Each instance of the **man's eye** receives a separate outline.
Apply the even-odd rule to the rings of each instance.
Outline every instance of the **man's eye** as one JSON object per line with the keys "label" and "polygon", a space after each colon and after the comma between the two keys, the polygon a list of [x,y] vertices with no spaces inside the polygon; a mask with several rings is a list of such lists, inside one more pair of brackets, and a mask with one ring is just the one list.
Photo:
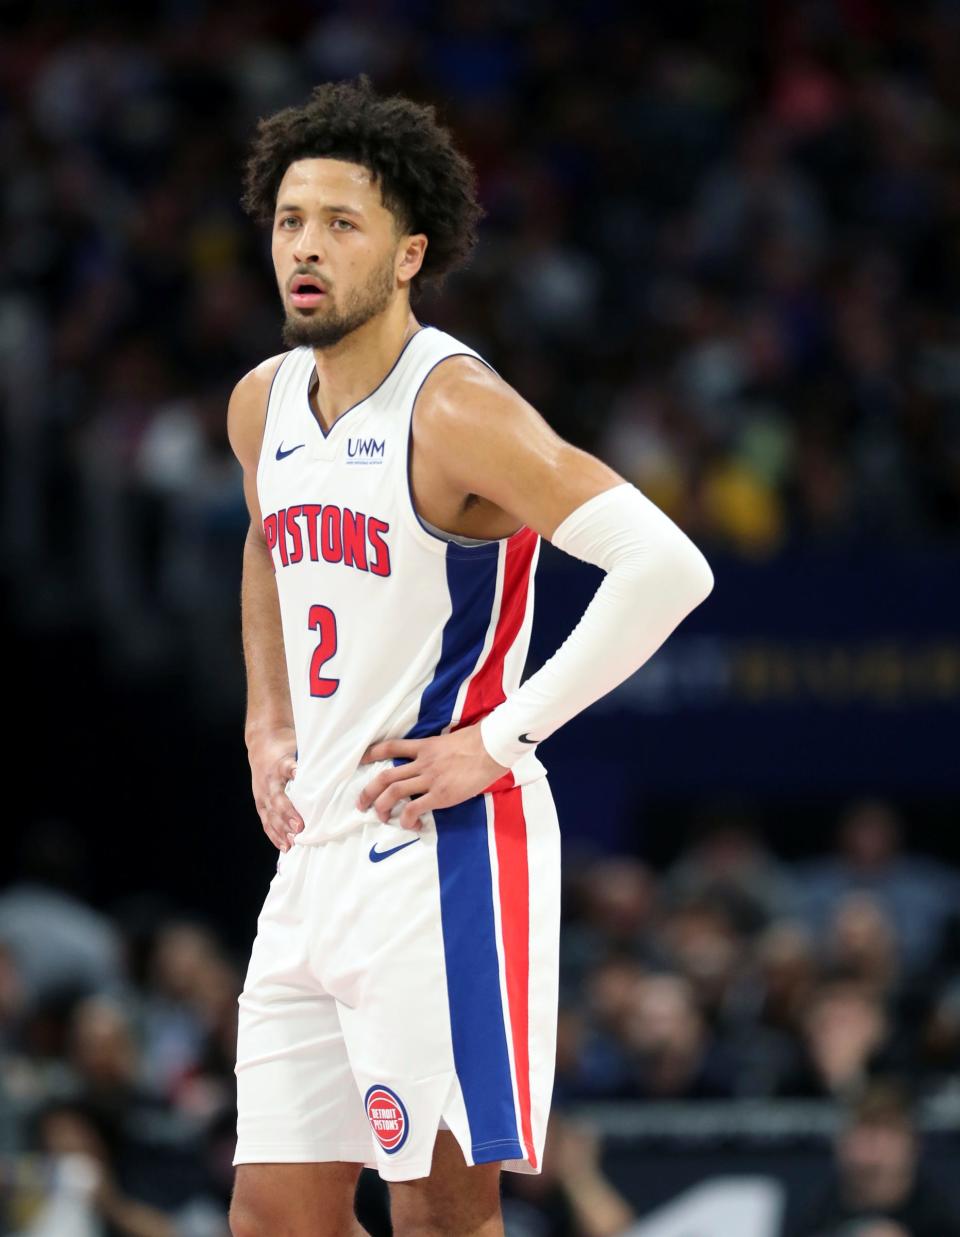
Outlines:
{"label": "man's eye", "polygon": [[297,217],[289,216],[282,219],[281,218],[280,225],[281,228],[285,228],[288,223],[296,224],[298,222],[296,218]]}
{"label": "man's eye", "polygon": [[[333,220],[333,226],[336,227],[336,225],[343,224],[346,229],[353,230],[354,226],[351,222],[342,218]],[[342,228],[337,230],[343,230]]]}

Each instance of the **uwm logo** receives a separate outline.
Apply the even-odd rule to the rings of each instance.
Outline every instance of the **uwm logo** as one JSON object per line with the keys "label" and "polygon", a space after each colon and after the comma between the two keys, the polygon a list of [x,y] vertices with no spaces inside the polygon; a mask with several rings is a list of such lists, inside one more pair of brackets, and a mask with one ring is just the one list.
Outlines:
{"label": "uwm logo", "polygon": [[384,463],[385,440],[378,440],[374,438],[358,439],[348,438],[347,449],[347,462],[355,464],[380,464]]}

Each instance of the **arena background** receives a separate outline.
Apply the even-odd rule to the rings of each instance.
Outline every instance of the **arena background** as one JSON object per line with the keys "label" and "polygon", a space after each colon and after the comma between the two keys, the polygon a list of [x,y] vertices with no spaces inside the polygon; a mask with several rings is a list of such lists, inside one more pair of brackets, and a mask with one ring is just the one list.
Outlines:
{"label": "arena background", "polygon": [[[716,590],[639,675],[543,745],[563,824],[567,880],[555,1126],[543,1177],[505,1181],[506,1231],[514,1237],[805,1237],[839,1233],[845,1217],[892,1214],[898,1229],[865,1222],[856,1233],[950,1237],[960,1212],[955,1166],[960,1128],[960,845],[957,840],[960,713],[960,4],[927,2],[449,3],[35,3],[0,5],[2,508],[0,515],[8,805],[0,873],[0,1225],[24,1237],[224,1237],[231,1178],[235,1001],[275,856],[254,812],[242,735],[244,695],[237,588],[247,518],[224,424],[232,384],[282,345],[267,239],[239,212],[240,162],[257,117],[304,99],[312,84],[368,71],[378,88],[433,102],[476,167],[486,217],[474,262],[417,313],[475,346],[569,439],[599,454],[665,508],[707,553]],[[920,1170],[903,1159],[903,1198],[857,1211],[855,1169],[836,1130],[898,1128],[917,1120]],[[553,651],[585,606],[598,575],[544,547],[531,668]],[[388,1233],[378,1181],[364,1177],[360,1207],[373,1233]],[[897,1173],[875,1148],[874,1175]]]}

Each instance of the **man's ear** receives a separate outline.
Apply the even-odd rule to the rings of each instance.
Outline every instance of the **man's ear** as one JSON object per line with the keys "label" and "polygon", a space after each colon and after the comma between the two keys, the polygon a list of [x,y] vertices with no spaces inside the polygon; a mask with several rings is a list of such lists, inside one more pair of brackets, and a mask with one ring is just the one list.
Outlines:
{"label": "man's ear", "polygon": [[409,284],[421,269],[426,251],[428,240],[425,234],[414,234],[403,239],[398,252],[398,262],[396,270],[396,276],[401,283]]}

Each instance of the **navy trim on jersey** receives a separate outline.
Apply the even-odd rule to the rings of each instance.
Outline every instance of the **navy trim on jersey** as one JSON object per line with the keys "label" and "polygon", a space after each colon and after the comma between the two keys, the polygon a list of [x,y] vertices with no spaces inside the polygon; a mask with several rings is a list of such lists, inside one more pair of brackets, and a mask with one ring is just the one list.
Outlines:
{"label": "navy trim on jersey", "polygon": [[398,354],[391,368],[376,387],[360,400],[338,416],[328,431],[324,429],[309,403],[309,395],[315,370],[315,363],[311,368],[307,386],[306,399],[307,410],[311,421],[318,427],[325,441],[346,416],[368,401],[378,392],[391,376],[410,345],[423,331],[437,328],[422,325],[419,329],[408,339]]}
{"label": "navy trim on jersey", "polygon": [[499,372],[482,357],[472,352],[458,352],[449,354],[437,360],[424,376],[414,396],[409,420],[408,431],[406,468],[407,491],[411,509],[419,525],[430,538],[446,546],[456,545],[472,554],[489,546],[497,547],[521,530],[502,538],[482,539],[477,546],[464,546],[460,543],[452,540],[455,534],[440,536],[426,523],[417,510],[413,495],[411,470],[413,422],[417,401],[423,386],[433,371],[438,365],[452,357],[467,356],[480,361],[499,377]]}
{"label": "navy trim on jersey", "polygon": [[440,654],[432,679],[423,692],[418,719],[406,737],[419,738],[440,734],[451,721],[460,687],[474,671],[482,652],[494,606],[499,558],[499,542],[478,547],[463,547],[455,543],[447,543],[446,574],[452,609],[443,629]]}
{"label": "navy trim on jersey", "polygon": [[292,354],[292,351],[289,351],[282,356],[280,361],[276,368],[269,387],[265,410],[263,432],[261,441],[260,456],[260,461],[262,461],[263,454],[266,443],[270,412],[270,406],[273,392],[278,376],[284,365]]}

